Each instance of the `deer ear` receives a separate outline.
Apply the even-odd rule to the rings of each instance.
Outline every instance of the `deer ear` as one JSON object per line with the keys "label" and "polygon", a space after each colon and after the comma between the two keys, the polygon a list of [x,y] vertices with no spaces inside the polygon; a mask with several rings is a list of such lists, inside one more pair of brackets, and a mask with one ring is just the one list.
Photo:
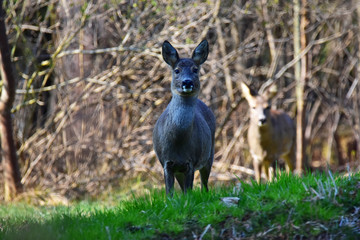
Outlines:
{"label": "deer ear", "polygon": [[168,41],[164,41],[163,45],[162,46],[162,55],[165,62],[172,67],[174,67],[178,60],[179,60],[179,56],[177,51]]}
{"label": "deer ear", "polygon": [[274,84],[273,84],[268,88],[266,89],[263,95],[264,95],[264,97],[270,100],[275,96],[276,96],[277,92],[277,86]]}
{"label": "deer ear", "polygon": [[239,83],[241,83],[241,87],[243,96],[248,100],[246,101],[251,101],[254,97],[258,95],[258,93],[256,91],[252,89],[246,84],[242,81]]}
{"label": "deer ear", "polygon": [[208,56],[209,50],[209,46],[207,40],[203,40],[195,49],[192,55],[192,59],[193,59],[196,65],[200,65],[204,63],[206,60]]}

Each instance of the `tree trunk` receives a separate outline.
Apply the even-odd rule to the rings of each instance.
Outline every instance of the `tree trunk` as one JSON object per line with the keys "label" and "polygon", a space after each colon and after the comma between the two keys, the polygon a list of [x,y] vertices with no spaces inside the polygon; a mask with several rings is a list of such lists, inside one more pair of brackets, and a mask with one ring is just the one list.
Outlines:
{"label": "tree trunk", "polygon": [[13,133],[11,114],[11,110],[15,95],[16,84],[12,69],[12,65],[10,57],[10,51],[6,33],[6,29],[4,20],[5,18],[5,14],[2,8],[3,4],[3,0],[0,0],[0,62],[1,76],[3,83],[0,100],[0,123],[1,145],[1,151],[4,173],[4,180],[5,190],[4,195],[5,201],[8,201],[15,197],[21,188],[21,180],[19,166],[17,161],[16,150],[14,142]]}
{"label": "tree trunk", "polygon": [[[301,174],[302,170],[304,154],[305,147],[304,144],[304,133],[303,129],[304,123],[304,90],[306,78],[306,55],[304,55],[295,65],[296,96],[297,102],[297,113],[296,122],[297,126],[296,135],[296,173]],[[301,0],[301,5],[299,0],[294,0],[294,57],[300,55],[301,51],[306,48],[306,36],[305,34],[306,18],[305,14],[306,0]]]}
{"label": "tree trunk", "polygon": [[[359,112],[360,98],[358,94],[357,95],[355,99],[356,99],[354,104],[355,108],[354,107],[356,116],[354,118],[354,125],[353,127],[355,131],[354,130],[354,135],[357,143],[356,156],[359,156],[360,150],[360,110]],[[360,40],[358,35],[358,43],[357,56],[358,60],[356,70],[356,77],[359,81],[360,77]],[[356,8],[358,24],[358,32],[360,32],[360,8],[359,1],[357,0],[353,2]],[[358,82],[356,87],[358,92],[360,91],[360,87]],[[360,160],[358,157],[358,162],[360,165]]]}

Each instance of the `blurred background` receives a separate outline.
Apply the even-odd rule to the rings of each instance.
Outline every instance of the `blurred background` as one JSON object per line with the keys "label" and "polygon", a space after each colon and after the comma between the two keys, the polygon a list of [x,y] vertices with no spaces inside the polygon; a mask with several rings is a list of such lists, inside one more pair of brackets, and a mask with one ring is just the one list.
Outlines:
{"label": "blurred background", "polygon": [[[171,99],[170,85],[171,71],[161,57],[161,46],[164,40],[170,41],[182,57],[188,57],[200,41],[205,38],[210,42],[210,55],[201,70],[202,91],[199,97],[214,111],[217,121],[215,162],[211,174],[210,185],[253,179],[252,161],[248,151],[246,136],[248,121],[248,105],[241,95],[239,80],[244,81],[256,89],[273,80],[279,89],[273,107],[283,109],[295,119],[297,114],[296,95],[296,57],[302,58],[304,108],[303,133],[304,165],[307,171],[323,171],[329,169],[336,171],[359,171],[360,109],[359,79],[360,67],[360,4],[356,1],[335,0],[331,1],[309,0],[296,1],[274,0],[264,1],[244,0],[224,1],[218,0],[196,1],[143,1],[106,0],[100,1],[68,0],[10,0],[4,2],[7,31],[15,74],[18,84],[13,112],[15,135],[23,184],[28,194],[57,194],[69,200],[99,196],[116,191],[121,195],[136,191],[164,187],[162,168],[152,148],[152,132],[154,124]],[[295,17],[296,6],[300,11],[300,17]],[[296,33],[296,26],[302,31]]]}

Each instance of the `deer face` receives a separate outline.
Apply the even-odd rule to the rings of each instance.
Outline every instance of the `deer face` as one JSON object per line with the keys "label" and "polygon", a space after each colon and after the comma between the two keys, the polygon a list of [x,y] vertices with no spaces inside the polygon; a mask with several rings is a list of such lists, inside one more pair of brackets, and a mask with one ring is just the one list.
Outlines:
{"label": "deer face", "polygon": [[265,98],[261,96],[255,96],[249,101],[250,111],[250,115],[251,121],[255,122],[259,127],[266,125],[268,122],[268,116],[270,115],[270,111],[271,107],[269,103],[268,99]]}
{"label": "deer face", "polygon": [[183,96],[189,96],[198,95],[200,89],[199,72],[199,66],[195,64],[193,60],[191,59],[181,59],[175,66],[173,70],[173,74],[172,82],[171,86],[172,92]]}
{"label": "deer face", "polygon": [[180,58],[175,48],[167,41],[164,42],[162,48],[162,54],[164,59],[166,63],[170,65],[172,69],[172,81],[171,85],[172,93],[182,96],[197,96],[199,92],[200,88],[199,73],[200,65],[206,61],[208,54],[208,44],[206,40],[204,40],[196,48],[193,53],[192,58]]}
{"label": "deer face", "polygon": [[260,127],[265,126],[268,124],[270,116],[271,106],[271,98],[276,94],[276,90],[272,89],[270,89],[266,90],[263,94],[259,94],[255,91],[247,86],[245,83],[241,82],[241,86],[242,90],[244,96],[248,102],[250,109],[250,118],[252,122]]}

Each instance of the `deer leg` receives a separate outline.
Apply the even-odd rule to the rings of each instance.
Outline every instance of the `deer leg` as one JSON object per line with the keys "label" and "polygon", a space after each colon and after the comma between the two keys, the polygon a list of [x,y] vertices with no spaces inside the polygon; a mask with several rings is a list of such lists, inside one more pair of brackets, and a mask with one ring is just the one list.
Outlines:
{"label": "deer leg", "polygon": [[296,141],[294,141],[289,153],[284,156],[285,163],[287,172],[293,172],[295,168],[296,162]]}
{"label": "deer leg", "polygon": [[186,193],[190,188],[190,191],[193,187],[194,175],[194,170],[192,164],[189,163],[188,166],[185,176],[185,186],[184,193]]}
{"label": "deer leg", "polygon": [[269,166],[264,162],[262,166],[262,172],[265,173],[265,177],[266,181],[269,181]]}
{"label": "deer leg", "polygon": [[292,151],[282,157],[284,158],[286,171],[288,173],[292,172],[294,170],[295,156],[294,152]]}
{"label": "deer leg", "polygon": [[205,166],[201,169],[200,170],[201,184],[202,182],[201,189],[204,190],[208,191],[208,181],[211,169],[211,164],[209,164]]}
{"label": "deer leg", "polygon": [[260,181],[261,175],[261,165],[258,161],[254,160],[253,163],[255,174],[255,178],[258,184],[259,182],[260,184],[261,179]]}
{"label": "deer leg", "polygon": [[271,182],[273,180],[275,175],[275,171],[273,167],[273,166],[268,165],[268,178]]}
{"label": "deer leg", "polygon": [[164,168],[164,174],[166,190],[166,194],[171,196],[173,195],[174,181],[174,174],[171,168],[172,164],[172,162],[166,162]]}

